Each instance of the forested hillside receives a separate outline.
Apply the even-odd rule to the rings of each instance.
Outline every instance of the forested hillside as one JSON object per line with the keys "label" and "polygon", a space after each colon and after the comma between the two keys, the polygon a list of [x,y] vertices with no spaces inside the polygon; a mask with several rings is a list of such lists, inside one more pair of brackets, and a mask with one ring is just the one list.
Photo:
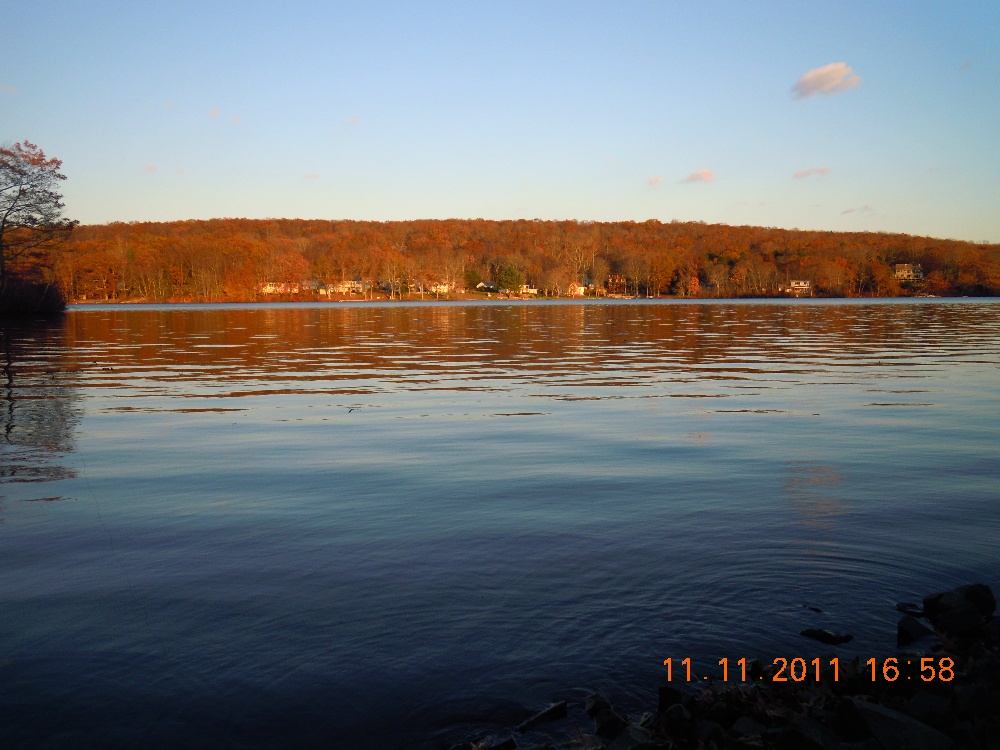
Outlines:
{"label": "forested hillside", "polygon": [[[573,282],[593,284],[598,293],[610,289],[624,294],[716,297],[773,296],[792,279],[809,280],[813,294],[831,296],[892,296],[904,294],[993,295],[1000,293],[1000,246],[893,234],[805,231],[695,223],[447,220],[376,222],[353,221],[223,219],[164,223],[122,223],[78,227],[55,261],[56,276],[71,300],[238,301],[264,299],[264,284],[333,283],[358,279],[366,289],[390,288],[401,295],[431,288],[473,289],[478,282],[524,282],[544,294],[565,295]],[[899,281],[894,274],[896,263],[921,264],[923,282]],[[317,292],[305,285],[295,298],[314,298]]]}

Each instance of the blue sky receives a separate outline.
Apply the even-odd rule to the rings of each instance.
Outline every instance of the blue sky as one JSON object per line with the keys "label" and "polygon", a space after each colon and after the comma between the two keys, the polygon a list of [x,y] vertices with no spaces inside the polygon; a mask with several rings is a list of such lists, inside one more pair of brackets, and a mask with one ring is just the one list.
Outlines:
{"label": "blue sky", "polygon": [[607,2],[547,0],[488,2],[93,2],[37,0],[7,10],[0,50],[0,142],[29,140],[64,162],[66,215],[86,223],[227,217],[357,219],[463,218],[698,221],[808,229],[886,231],[1000,243],[1000,2],[955,2]]}

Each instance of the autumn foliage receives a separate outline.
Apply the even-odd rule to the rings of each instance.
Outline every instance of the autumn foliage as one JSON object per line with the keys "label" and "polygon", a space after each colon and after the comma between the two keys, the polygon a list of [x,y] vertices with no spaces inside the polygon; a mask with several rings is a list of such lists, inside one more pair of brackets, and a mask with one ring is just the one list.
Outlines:
{"label": "autumn foliage", "polygon": [[[944,295],[994,295],[1000,293],[1000,246],[883,233],[838,233],[696,223],[543,221],[431,220],[389,222],[221,219],[164,223],[118,223],[78,228],[57,261],[57,276],[69,300],[246,301],[262,299],[263,284],[336,283],[356,279],[385,296],[414,295],[444,283],[451,290],[517,276],[544,294],[565,295],[573,282],[592,283],[598,293],[612,290],[639,296],[737,297],[778,295],[778,287],[792,279],[810,279],[814,294],[829,296],[893,296],[918,293]],[[921,263],[925,279],[919,284],[898,281],[893,273],[896,263]],[[315,298],[316,293],[304,284],[294,298]]]}
{"label": "autumn foliage", "polygon": [[65,306],[60,287],[54,284],[53,265],[54,254],[76,223],[62,217],[62,197],[58,190],[59,182],[66,178],[60,172],[62,161],[47,157],[39,147],[28,141],[0,146],[0,315],[39,312],[58,312]]}

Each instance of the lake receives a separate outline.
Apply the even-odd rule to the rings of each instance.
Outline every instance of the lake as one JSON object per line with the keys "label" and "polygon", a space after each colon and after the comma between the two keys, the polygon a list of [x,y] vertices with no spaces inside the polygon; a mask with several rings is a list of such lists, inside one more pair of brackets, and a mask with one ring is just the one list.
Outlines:
{"label": "lake", "polygon": [[[7,747],[445,747],[494,730],[498,736],[553,700],[570,700],[575,722],[583,695],[601,690],[625,713],[654,707],[665,658],[691,658],[701,676],[725,657],[889,656],[895,654],[895,603],[975,580],[1000,585],[1000,301],[928,299],[566,303],[84,306],[49,325],[9,324],[3,331],[0,491],[0,745]],[[798,635],[811,627],[850,632],[855,641],[833,648]]]}

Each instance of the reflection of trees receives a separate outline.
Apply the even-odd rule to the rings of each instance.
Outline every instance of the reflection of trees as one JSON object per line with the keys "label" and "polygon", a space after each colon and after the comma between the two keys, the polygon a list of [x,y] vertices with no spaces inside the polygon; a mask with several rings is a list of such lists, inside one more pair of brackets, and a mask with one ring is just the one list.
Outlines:
{"label": "reflection of trees", "polygon": [[72,477],[75,473],[61,463],[62,455],[74,451],[74,431],[77,420],[76,390],[60,385],[58,367],[49,355],[61,345],[62,322],[33,324],[25,323],[0,325],[0,346],[2,350],[2,380],[0,387],[0,485],[15,482],[43,482]]}
{"label": "reflection of trees", "polygon": [[[78,311],[67,318],[66,357],[72,360],[100,341],[102,363],[119,373],[140,372],[145,384],[173,392],[170,382],[263,381],[296,373],[305,379],[354,380],[430,367],[436,374],[479,375],[484,367],[503,367],[525,372],[582,371],[591,372],[627,370],[684,378],[765,375],[808,368],[827,368],[832,358],[872,366],[881,358],[931,354],[945,350],[953,336],[996,325],[994,308],[959,304],[837,305],[799,302],[776,304],[495,304],[426,306],[364,304],[247,308],[175,308]],[[80,373],[88,372],[89,364],[80,360]]]}

